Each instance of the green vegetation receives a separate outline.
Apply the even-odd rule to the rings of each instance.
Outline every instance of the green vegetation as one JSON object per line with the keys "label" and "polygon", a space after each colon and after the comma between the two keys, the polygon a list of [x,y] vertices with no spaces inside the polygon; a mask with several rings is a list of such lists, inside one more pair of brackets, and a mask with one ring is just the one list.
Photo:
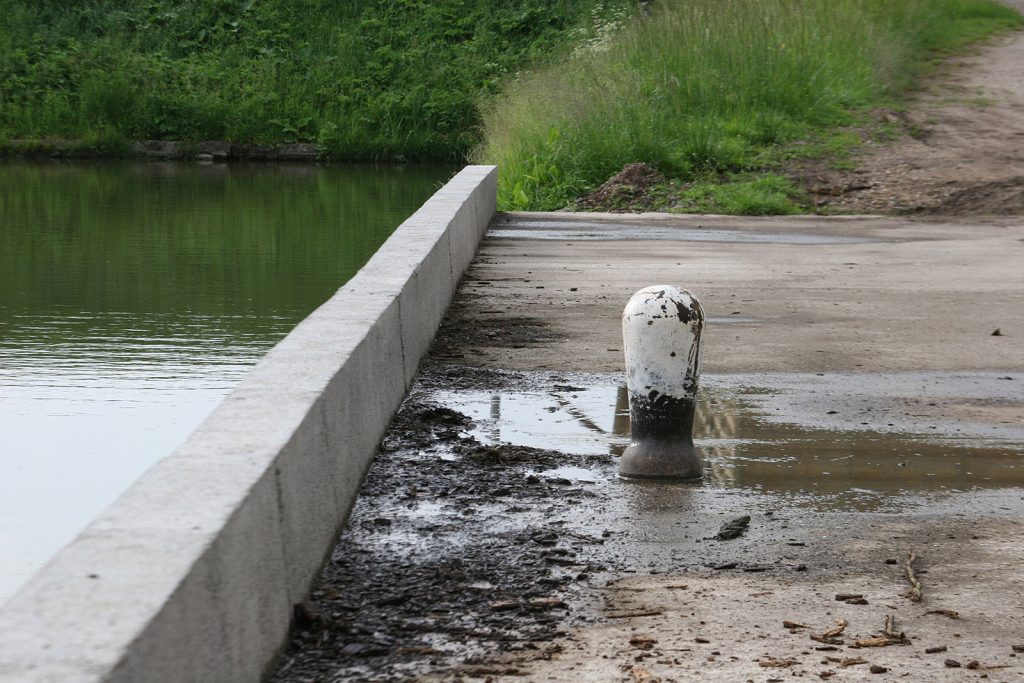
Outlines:
{"label": "green vegetation", "polygon": [[800,211],[800,194],[779,175],[782,162],[795,157],[827,157],[845,166],[861,138],[849,128],[865,124],[871,107],[891,106],[937,56],[1024,21],[1018,14],[993,0],[653,0],[313,0],[0,0],[0,149],[13,140],[73,139],[76,149],[109,154],[125,153],[129,139],[221,140],[258,143],[315,142],[334,158],[353,160],[460,160],[468,157],[502,166],[499,201],[504,209],[551,209],[565,206],[631,162],[645,161],[675,181],[663,191],[666,204],[681,210],[769,213]]}
{"label": "green vegetation", "polygon": [[676,203],[672,210],[690,213],[758,215],[782,215],[799,213],[799,201],[802,193],[788,179],[774,174],[764,174],[753,177],[736,177],[725,183],[713,181],[699,181],[680,191],[675,199]]}
{"label": "green vegetation", "polygon": [[478,97],[496,92],[507,78],[566,42],[582,20],[590,17],[599,0],[195,0],[0,0],[0,140],[64,137],[87,141],[85,146],[113,152],[130,139],[216,139],[256,143],[318,142],[336,157],[351,159],[462,159],[479,140]]}
{"label": "green vegetation", "polygon": [[664,1],[629,22],[615,17],[608,31],[599,31],[562,63],[521,76],[484,109],[484,141],[475,156],[501,167],[499,202],[506,209],[548,210],[561,207],[609,178],[627,163],[643,161],[671,177],[688,181],[676,199],[683,210],[714,210],[735,213],[788,213],[798,210],[796,189],[779,176],[752,177],[749,172],[770,169],[788,157],[844,153],[856,142],[838,128],[857,122],[868,108],[885,103],[908,88],[927,62],[942,51],[955,49],[1000,29],[1022,25],[1017,13],[991,0],[719,0]]}

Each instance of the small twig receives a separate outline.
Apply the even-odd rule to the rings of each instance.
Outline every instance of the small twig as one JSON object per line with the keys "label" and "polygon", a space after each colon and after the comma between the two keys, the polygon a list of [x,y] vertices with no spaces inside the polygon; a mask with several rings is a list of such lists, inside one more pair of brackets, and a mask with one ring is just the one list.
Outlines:
{"label": "small twig", "polygon": [[959,619],[960,615],[958,611],[947,609],[937,609],[935,610],[930,610],[924,613],[927,614],[934,614],[946,616],[952,619]]}
{"label": "small twig", "polygon": [[909,554],[905,566],[907,578],[911,585],[910,591],[908,595],[909,599],[913,602],[921,602],[923,597],[922,592],[922,587],[915,574],[913,564],[918,559],[913,549]]}
{"label": "small twig", "polygon": [[829,662],[838,663],[844,668],[867,663],[866,659],[859,657],[846,658],[832,657],[825,657]]}
{"label": "small twig", "polygon": [[760,659],[758,663],[761,668],[783,668],[790,667],[798,663],[798,660],[791,658],[779,659],[770,656]]}
{"label": "small twig", "polygon": [[895,617],[891,614],[886,616],[883,630],[881,635],[863,639],[856,640],[853,647],[857,648],[884,647],[892,645],[907,645],[911,643],[903,632],[897,632],[895,626]]}
{"label": "small twig", "polygon": [[833,638],[842,634],[848,625],[848,621],[842,618],[839,618],[835,627],[826,631],[822,635],[823,638]]}
{"label": "small twig", "polygon": [[835,600],[844,602],[850,600],[864,598],[863,594],[845,593],[840,593],[835,595]]}
{"label": "small twig", "polygon": [[810,639],[828,645],[838,645],[843,644],[843,640],[839,637],[844,631],[848,624],[847,620],[840,618],[836,620],[836,626],[826,631],[820,635],[814,634],[809,634]]}
{"label": "small twig", "polygon": [[884,636],[875,636],[867,638],[855,640],[853,647],[858,648],[885,647],[891,645],[892,641],[888,638]]}
{"label": "small twig", "polygon": [[883,631],[883,635],[889,638],[897,639],[901,639],[904,637],[902,633],[897,633],[895,630],[895,622],[894,615],[890,614],[886,616]]}
{"label": "small twig", "polygon": [[637,617],[656,616],[665,614],[660,610],[653,610],[651,611],[644,611],[610,615],[606,615],[606,619],[620,619]]}

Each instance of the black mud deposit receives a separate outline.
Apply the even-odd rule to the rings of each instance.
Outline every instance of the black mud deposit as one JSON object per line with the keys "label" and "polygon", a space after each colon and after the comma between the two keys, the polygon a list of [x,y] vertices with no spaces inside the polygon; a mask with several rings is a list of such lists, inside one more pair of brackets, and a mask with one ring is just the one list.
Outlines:
{"label": "black mud deposit", "polygon": [[557,336],[543,321],[534,318],[508,316],[501,312],[493,311],[490,315],[482,314],[470,317],[467,313],[467,304],[474,298],[460,291],[435,337],[431,352],[436,359],[460,360],[470,356],[480,354],[483,347],[517,349],[556,340]]}
{"label": "black mud deposit", "polygon": [[423,388],[438,382],[447,387],[474,384],[490,372],[461,368],[426,372],[397,416],[366,479],[348,525],[307,605],[297,608],[292,638],[273,681],[410,680],[432,671],[474,673],[474,656],[512,651],[544,657],[566,616],[565,592],[600,568],[590,562],[587,550],[605,542],[600,533],[591,538],[569,533],[551,512],[557,508],[586,506],[593,495],[585,484],[539,477],[532,472],[568,464],[611,467],[610,456],[569,456],[556,452],[506,445],[486,446],[464,435],[470,421],[462,414],[423,400]]}

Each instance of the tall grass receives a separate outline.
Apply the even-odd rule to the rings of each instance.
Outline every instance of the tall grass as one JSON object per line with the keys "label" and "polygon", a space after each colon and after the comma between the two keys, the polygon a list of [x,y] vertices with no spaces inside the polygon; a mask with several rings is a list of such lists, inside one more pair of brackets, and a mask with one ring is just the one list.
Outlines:
{"label": "tall grass", "polygon": [[507,90],[484,106],[484,140],[475,157],[501,166],[499,202],[506,209],[548,210],[560,207],[632,162],[643,161],[674,177],[693,178],[762,167],[770,150],[808,133],[848,123],[853,110],[883,101],[907,88],[926,58],[937,50],[955,48],[998,29],[1022,24],[1019,14],[990,0],[665,0],[600,41],[585,44],[562,63],[519,77]]}

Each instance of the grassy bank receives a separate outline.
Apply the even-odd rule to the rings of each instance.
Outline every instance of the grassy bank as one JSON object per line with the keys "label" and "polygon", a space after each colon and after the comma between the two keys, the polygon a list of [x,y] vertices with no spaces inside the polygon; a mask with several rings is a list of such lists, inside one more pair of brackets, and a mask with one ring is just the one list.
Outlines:
{"label": "grassy bank", "polygon": [[828,132],[857,120],[859,113],[897,98],[936,54],[958,48],[1002,28],[1021,26],[1021,16],[991,0],[667,0],[578,48],[566,62],[521,77],[484,109],[484,140],[476,158],[501,165],[499,200],[504,209],[556,209],[603,182],[629,162],[647,162],[668,176],[689,181],[689,198],[695,208],[730,210],[723,184],[736,178],[740,203],[731,210],[747,213],[780,213],[798,209],[791,199],[794,189],[780,178],[766,182],[749,174],[769,169],[789,153],[816,154],[849,141]]}
{"label": "grassy bank", "polygon": [[578,27],[589,20],[599,0],[211,0],[69,0],[62,2],[31,0],[0,0],[0,140],[64,137],[96,142],[102,149],[116,149],[119,141],[134,139],[222,140],[260,143],[317,142],[335,156],[351,159],[458,159],[479,141],[478,97],[497,92],[508,77],[564,44]]}

